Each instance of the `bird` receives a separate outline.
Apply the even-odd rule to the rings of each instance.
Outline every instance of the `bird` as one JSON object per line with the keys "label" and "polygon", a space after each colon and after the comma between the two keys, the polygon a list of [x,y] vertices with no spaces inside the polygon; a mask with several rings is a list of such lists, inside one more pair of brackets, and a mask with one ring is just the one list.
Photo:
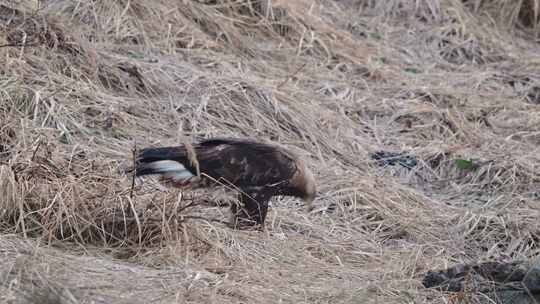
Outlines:
{"label": "bird", "polygon": [[183,189],[196,189],[205,188],[209,189],[222,186],[237,192],[238,204],[231,204],[231,225],[235,228],[254,226],[264,227],[270,199],[275,196],[288,196],[298,198],[304,201],[309,208],[317,195],[317,187],[313,173],[299,156],[281,145],[275,143],[263,142],[248,138],[214,137],[181,144],[177,146],[151,147],[142,149],[136,154],[135,165],[135,176],[139,177],[147,175],[158,176],[161,182],[166,186]]}

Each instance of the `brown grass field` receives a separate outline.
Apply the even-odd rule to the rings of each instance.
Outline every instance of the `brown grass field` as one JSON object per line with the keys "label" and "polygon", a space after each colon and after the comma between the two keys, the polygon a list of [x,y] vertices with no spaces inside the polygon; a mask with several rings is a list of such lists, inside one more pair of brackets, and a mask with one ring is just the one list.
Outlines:
{"label": "brown grass field", "polygon": [[[499,303],[488,292],[471,287],[464,293],[450,293],[422,287],[423,273],[461,263],[534,259],[540,249],[540,0],[483,0],[258,0],[130,0],[108,1],[29,0],[0,2],[0,56],[3,68],[0,79],[0,303]],[[133,149],[150,146],[175,145],[187,139],[217,136],[248,137],[279,142],[302,155],[316,174],[319,195],[311,212],[297,198],[274,198],[264,231],[234,230],[221,223],[229,218],[230,195],[223,191],[183,191],[165,188],[148,179],[132,188],[132,177],[123,170],[133,162]],[[411,163],[379,162],[371,156],[378,151],[408,155]]]}

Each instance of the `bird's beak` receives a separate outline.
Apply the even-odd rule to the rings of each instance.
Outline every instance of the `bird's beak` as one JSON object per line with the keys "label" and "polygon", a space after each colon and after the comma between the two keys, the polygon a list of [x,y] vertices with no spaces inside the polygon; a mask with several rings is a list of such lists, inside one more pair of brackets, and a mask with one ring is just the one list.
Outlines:
{"label": "bird's beak", "polygon": [[307,196],[303,198],[303,200],[305,203],[307,207],[308,212],[312,211],[314,207],[313,204],[313,202],[315,198],[315,196]]}

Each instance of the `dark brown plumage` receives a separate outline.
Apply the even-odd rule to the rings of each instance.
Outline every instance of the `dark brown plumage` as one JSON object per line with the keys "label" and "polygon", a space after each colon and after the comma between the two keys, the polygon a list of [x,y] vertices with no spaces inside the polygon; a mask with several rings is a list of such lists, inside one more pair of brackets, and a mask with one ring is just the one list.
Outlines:
{"label": "dark brown plumage", "polygon": [[[223,185],[235,188],[239,191],[239,200],[242,205],[240,211],[234,203],[231,209],[233,215],[233,226],[241,226],[259,224],[264,225],[268,207],[268,203],[271,197],[278,195],[298,197],[310,204],[316,196],[316,187],[314,178],[311,172],[299,157],[282,147],[277,145],[258,142],[246,139],[220,138],[214,138],[193,143],[191,148],[184,145],[172,147],[148,148],[141,150],[137,157],[136,164],[136,176],[159,175],[162,181],[174,187],[185,188],[203,188]],[[197,164],[200,174],[197,177]],[[194,151],[196,160],[192,155]]]}

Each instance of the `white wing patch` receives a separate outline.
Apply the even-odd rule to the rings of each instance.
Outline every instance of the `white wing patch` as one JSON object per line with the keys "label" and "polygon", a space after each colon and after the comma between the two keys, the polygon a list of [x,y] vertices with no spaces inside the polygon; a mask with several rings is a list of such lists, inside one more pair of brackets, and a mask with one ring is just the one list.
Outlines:
{"label": "white wing patch", "polygon": [[169,160],[163,160],[159,161],[156,161],[149,164],[156,174],[160,175],[165,179],[177,184],[182,184],[189,183],[195,175],[193,174],[180,163],[175,161]]}
{"label": "white wing patch", "polygon": [[172,172],[176,172],[187,171],[187,169],[180,163],[175,161],[169,160],[163,160],[159,161],[156,161],[149,164],[149,168],[150,167],[157,172],[161,173]]}

